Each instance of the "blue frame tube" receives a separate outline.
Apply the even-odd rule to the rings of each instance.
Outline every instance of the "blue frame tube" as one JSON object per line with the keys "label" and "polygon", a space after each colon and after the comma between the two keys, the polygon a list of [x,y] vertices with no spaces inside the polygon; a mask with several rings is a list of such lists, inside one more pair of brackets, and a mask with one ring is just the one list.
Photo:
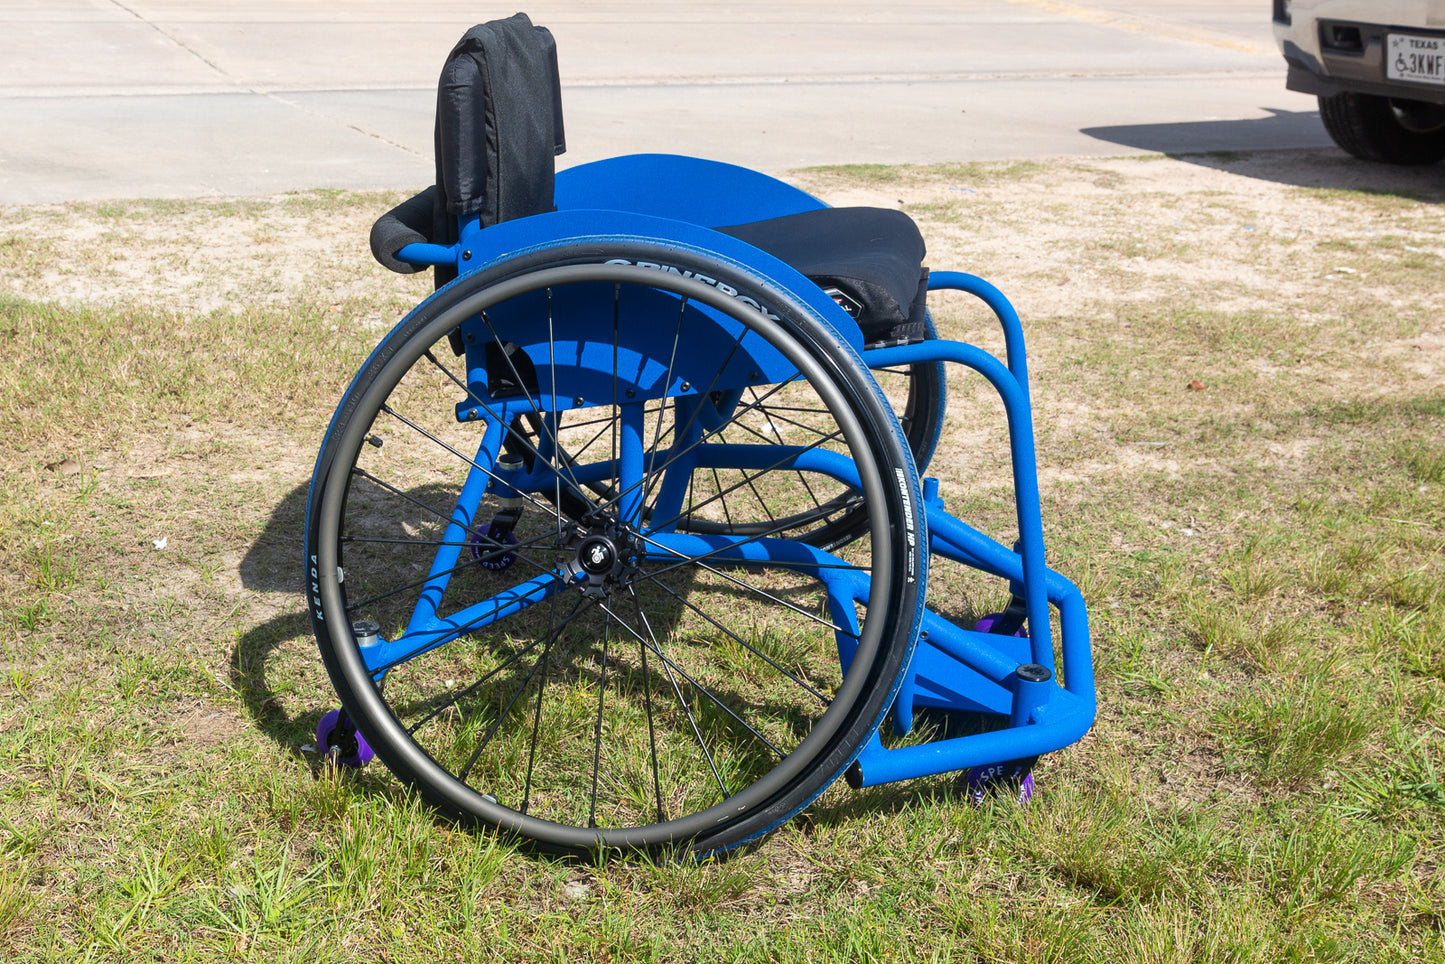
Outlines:
{"label": "blue frame tube", "polygon": [[472,465],[452,510],[450,520],[444,532],[425,584],[410,618],[404,635],[411,635],[436,622],[436,613],[462,549],[476,521],[472,516],[486,491],[495,468],[495,455],[500,449],[502,433],[500,424],[489,419]]}
{"label": "blue frame tube", "polygon": [[994,313],[1002,328],[1005,340],[1005,356],[1008,368],[1021,387],[1026,399],[1029,394],[1026,355],[1022,325],[1015,309],[1003,293],[992,284],[979,277],[961,272],[940,271],[930,273],[927,288],[931,290],[959,290],[973,295],[985,302]]}
{"label": "blue frame tube", "polygon": [[[867,351],[864,357],[870,368],[944,361],[954,362],[973,369],[989,380],[1003,400],[1009,431],[1009,441],[1016,500],[1024,596],[1034,662],[1053,669],[1053,651],[1045,590],[1046,570],[1030,405],[1026,388],[1015,373],[985,351],[960,342],[930,340],[917,344]],[[1022,352],[1016,359],[1022,369]],[[934,513],[929,512],[931,528]]]}
{"label": "blue frame tube", "polygon": [[[876,732],[859,755],[849,784],[860,787],[934,775],[1015,759],[1021,759],[1057,750],[1074,743],[1088,732],[1095,718],[1096,704],[1085,604],[1077,588],[1060,574],[1048,571],[1049,596],[1059,609],[1063,638],[1064,687],[1052,682],[1036,685],[1048,687],[1048,700],[1041,705],[1027,693],[1016,694],[1013,717],[1024,716],[1023,724],[1000,730],[905,747],[885,748]],[[987,635],[954,628],[962,637]],[[1012,680],[1004,683],[1014,689]]]}

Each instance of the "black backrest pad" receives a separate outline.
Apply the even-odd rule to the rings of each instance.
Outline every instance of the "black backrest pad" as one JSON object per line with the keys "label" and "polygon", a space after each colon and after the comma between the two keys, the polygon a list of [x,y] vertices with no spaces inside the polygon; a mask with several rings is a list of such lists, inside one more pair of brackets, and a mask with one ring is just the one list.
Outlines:
{"label": "black backrest pad", "polygon": [[435,138],[439,214],[458,216],[479,215],[483,226],[553,210],[554,157],[565,150],[556,48],[551,32],[533,25],[524,13],[475,26],[462,37],[447,59],[438,86]]}

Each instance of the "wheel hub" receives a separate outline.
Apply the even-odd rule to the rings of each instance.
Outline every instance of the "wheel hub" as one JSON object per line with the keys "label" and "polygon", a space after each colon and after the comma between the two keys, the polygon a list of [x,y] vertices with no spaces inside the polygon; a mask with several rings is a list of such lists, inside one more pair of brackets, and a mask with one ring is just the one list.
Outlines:
{"label": "wheel hub", "polygon": [[601,576],[609,575],[615,566],[618,554],[611,540],[604,536],[592,535],[583,541],[576,553],[577,564],[590,575]]}
{"label": "wheel hub", "polygon": [[601,598],[609,595],[612,589],[625,583],[636,568],[639,553],[637,541],[624,527],[613,523],[594,528],[577,542],[573,556],[564,562],[564,568],[585,595]]}

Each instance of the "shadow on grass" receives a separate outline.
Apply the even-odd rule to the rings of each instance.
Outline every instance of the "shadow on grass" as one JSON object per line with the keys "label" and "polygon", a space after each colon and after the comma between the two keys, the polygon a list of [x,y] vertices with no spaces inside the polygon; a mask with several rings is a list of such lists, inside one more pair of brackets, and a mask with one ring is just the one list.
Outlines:
{"label": "shadow on grass", "polygon": [[268,679],[268,663],[282,643],[310,635],[310,625],[304,606],[301,566],[304,518],[309,482],[290,489],[277,505],[240,563],[239,573],[243,587],[254,592],[294,594],[295,609],[275,616],[240,636],[232,653],[229,680],[256,726],[283,748],[304,759],[297,747],[306,742],[326,708],[319,708],[294,718],[282,710]]}

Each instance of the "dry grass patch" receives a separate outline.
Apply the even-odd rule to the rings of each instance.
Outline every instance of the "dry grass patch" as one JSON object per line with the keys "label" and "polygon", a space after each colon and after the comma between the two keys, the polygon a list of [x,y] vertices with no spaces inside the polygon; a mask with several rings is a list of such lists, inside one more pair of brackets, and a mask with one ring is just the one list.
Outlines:
{"label": "dry grass patch", "polygon": [[[934,267],[982,274],[1017,302],[1028,332],[1052,563],[1082,584],[1090,603],[1101,698],[1099,725],[1081,744],[1041,761],[1035,806],[968,808],[946,779],[828,794],[755,851],[703,866],[553,863],[442,824],[381,769],[339,776],[302,749],[332,697],[309,635],[298,587],[301,514],[314,452],[337,396],[379,335],[429,290],[427,278],[391,276],[370,261],[365,231],[395,196],[327,193],[222,201],[135,201],[19,208],[0,228],[0,518],[0,954],[20,960],[125,959],[411,960],[497,956],[527,960],[1442,961],[1445,762],[1445,289],[1437,281],[1445,254],[1444,191],[1419,173],[1363,167],[1325,152],[803,171],[793,180],[835,203],[902,207],[920,220]],[[978,381],[954,374],[944,442],[932,468],[952,511],[1006,535],[1011,514],[999,406]],[[942,298],[935,311],[943,334],[999,349],[997,326],[963,298]],[[930,598],[950,614],[987,611],[995,591],[939,565]]]}

